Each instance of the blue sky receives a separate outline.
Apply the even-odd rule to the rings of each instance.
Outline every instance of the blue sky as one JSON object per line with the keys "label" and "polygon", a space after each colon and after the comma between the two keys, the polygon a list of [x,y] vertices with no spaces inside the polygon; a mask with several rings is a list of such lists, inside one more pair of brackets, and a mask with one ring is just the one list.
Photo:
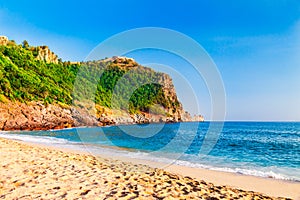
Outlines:
{"label": "blue sky", "polygon": [[[201,44],[209,54],[216,64],[222,76],[226,91],[227,103],[227,120],[300,121],[300,2],[296,0],[289,0],[215,1],[155,1],[86,1],[82,2],[53,0],[46,3],[42,1],[0,1],[0,35],[6,35],[20,43],[25,39],[32,45],[47,45],[56,53],[65,60],[84,60],[88,53],[98,44],[110,36],[129,29],[141,27],[162,27],[172,29],[184,33]],[[210,107],[209,94],[201,85],[197,95],[199,97],[201,113],[208,119],[210,118]],[[193,106],[186,100],[182,100],[186,109],[193,112]],[[179,97],[183,99],[185,93],[179,89]],[[140,54],[136,54],[137,60],[143,62]],[[176,61],[170,59],[170,65]]]}

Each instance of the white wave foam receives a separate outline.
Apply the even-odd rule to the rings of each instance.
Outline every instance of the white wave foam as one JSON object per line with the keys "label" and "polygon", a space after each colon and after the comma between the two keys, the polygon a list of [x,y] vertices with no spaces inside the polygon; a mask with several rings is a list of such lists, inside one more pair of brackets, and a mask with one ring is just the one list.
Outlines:
{"label": "white wave foam", "polygon": [[195,163],[183,160],[175,160],[171,158],[161,157],[162,156],[157,157],[150,153],[138,151],[133,152],[124,150],[105,148],[105,151],[101,147],[92,150],[94,151],[92,152],[99,151],[100,156],[102,153],[107,154],[114,156],[128,157],[129,158],[144,160],[169,164],[173,164],[177,165],[190,167],[195,168],[199,168],[217,171],[236,173],[244,175],[256,176],[257,177],[272,178],[281,180],[294,181],[300,181],[300,174],[295,173],[291,174],[288,172],[292,169],[280,169],[275,167],[271,168],[257,167],[252,166],[251,169],[236,167],[232,166],[226,167],[219,167],[213,166],[214,163],[209,164]]}
{"label": "white wave foam", "polygon": [[68,128],[56,129],[51,129],[48,131],[53,132],[57,132],[69,130],[76,130],[76,128],[72,127]]}
{"label": "white wave foam", "polygon": [[[268,178],[272,178],[281,180],[296,181],[300,181],[300,175],[299,173],[297,177],[296,174],[284,175],[283,174],[278,172],[273,172],[276,171],[284,171],[279,169],[274,169],[272,170],[267,167],[266,168],[260,167],[253,167],[253,169],[240,168],[230,167],[216,167],[214,166],[197,163],[193,163],[188,161],[178,160],[174,164],[185,166],[196,168],[200,168],[212,170],[217,171],[227,172],[234,173],[238,173],[238,174],[254,176]],[[290,169],[285,169],[285,174],[289,174],[288,173]]]}
{"label": "white wave foam", "polygon": [[[213,161],[212,157],[207,163],[195,162],[188,161],[184,160],[172,159],[173,158],[178,158],[178,155],[171,155],[170,153],[166,153],[152,154],[151,152],[137,151],[128,151],[123,149],[111,148],[108,146],[105,147],[97,145],[83,145],[77,146],[82,143],[71,142],[65,139],[45,136],[35,136],[20,134],[12,134],[0,132],[0,137],[10,139],[19,140],[27,142],[37,143],[51,145],[57,145],[62,146],[68,148],[80,150],[88,150],[92,153],[95,153],[99,155],[104,154],[112,156],[118,156],[151,161],[169,164],[173,164],[195,168],[199,168],[212,170],[219,171],[235,173],[260,177],[271,178],[283,180],[296,181],[300,181],[300,169],[295,169],[291,170],[290,168],[283,169],[274,167],[265,167],[256,167],[252,166],[251,168],[246,165],[242,167],[236,167],[228,165],[227,167],[217,167]],[[189,160],[195,160],[195,158],[189,158]],[[223,161],[219,161],[218,165],[223,162],[224,165]]]}
{"label": "white wave foam", "polygon": [[0,137],[8,139],[18,140],[22,141],[36,143],[49,144],[65,144],[70,143],[69,141],[65,139],[52,137],[44,136],[35,136],[20,134],[16,134],[0,133]]}

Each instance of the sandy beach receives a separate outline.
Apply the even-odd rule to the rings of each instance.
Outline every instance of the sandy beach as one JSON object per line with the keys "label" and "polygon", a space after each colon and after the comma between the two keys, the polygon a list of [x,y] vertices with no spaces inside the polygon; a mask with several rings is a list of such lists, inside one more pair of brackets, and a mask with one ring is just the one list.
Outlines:
{"label": "sandy beach", "polygon": [[171,165],[163,169],[158,169],[160,164],[135,160],[128,160],[113,158],[97,157],[78,152],[50,147],[25,143],[17,141],[0,138],[0,146],[1,150],[0,155],[1,162],[0,179],[0,198],[3,199],[212,199],[285,199],[283,197],[289,197],[295,199],[300,199],[300,184],[296,183],[238,175],[233,174]]}

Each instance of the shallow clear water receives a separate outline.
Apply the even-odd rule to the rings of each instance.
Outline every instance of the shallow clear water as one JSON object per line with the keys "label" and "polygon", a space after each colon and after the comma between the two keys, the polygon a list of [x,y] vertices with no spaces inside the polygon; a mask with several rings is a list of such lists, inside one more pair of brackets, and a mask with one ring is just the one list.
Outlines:
{"label": "shallow clear water", "polygon": [[[207,134],[210,123],[206,122],[203,123],[187,123],[165,124],[135,125],[88,128],[78,128],[61,130],[41,131],[28,131],[6,132],[0,133],[0,137],[10,138],[33,142],[62,146],[72,148],[88,149],[91,153],[125,156],[129,157],[176,164],[244,174],[296,181],[300,181],[300,123],[284,122],[225,122],[222,133],[215,135],[218,140],[210,139],[204,140]],[[204,141],[206,145],[214,147],[208,154],[203,154],[199,153]]]}

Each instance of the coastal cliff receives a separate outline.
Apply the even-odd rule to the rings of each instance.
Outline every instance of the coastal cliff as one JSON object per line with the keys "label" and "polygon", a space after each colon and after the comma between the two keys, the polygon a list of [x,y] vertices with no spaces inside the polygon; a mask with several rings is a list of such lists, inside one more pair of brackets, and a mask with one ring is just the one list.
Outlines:
{"label": "coastal cliff", "polygon": [[[0,130],[27,130],[50,129],[83,126],[100,126],[114,124],[148,123],[194,121],[203,121],[203,117],[199,116],[195,118],[191,117],[189,113],[184,110],[182,105],[179,101],[172,80],[170,76],[140,65],[133,58],[120,57],[116,56],[96,61],[80,62],[63,62],[46,46],[33,47],[24,41],[22,45],[18,45],[4,36],[0,36]],[[82,102],[77,100],[85,97],[87,90],[95,84],[95,79],[97,87],[94,98]],[[119,107],[115,108],[112,102],[114,91],[121,94],[117,102]],[[79,78],[80,85],[79,93],[73,94],[74,85]],[[78,78],[78,72],[86,66],[90,70]],[[116,84],[125,77],[126,77],[124,84]],[[95,74],[101,74],[101,77],[94,77]],[[142,82],[148,84],[138,85]]]}

